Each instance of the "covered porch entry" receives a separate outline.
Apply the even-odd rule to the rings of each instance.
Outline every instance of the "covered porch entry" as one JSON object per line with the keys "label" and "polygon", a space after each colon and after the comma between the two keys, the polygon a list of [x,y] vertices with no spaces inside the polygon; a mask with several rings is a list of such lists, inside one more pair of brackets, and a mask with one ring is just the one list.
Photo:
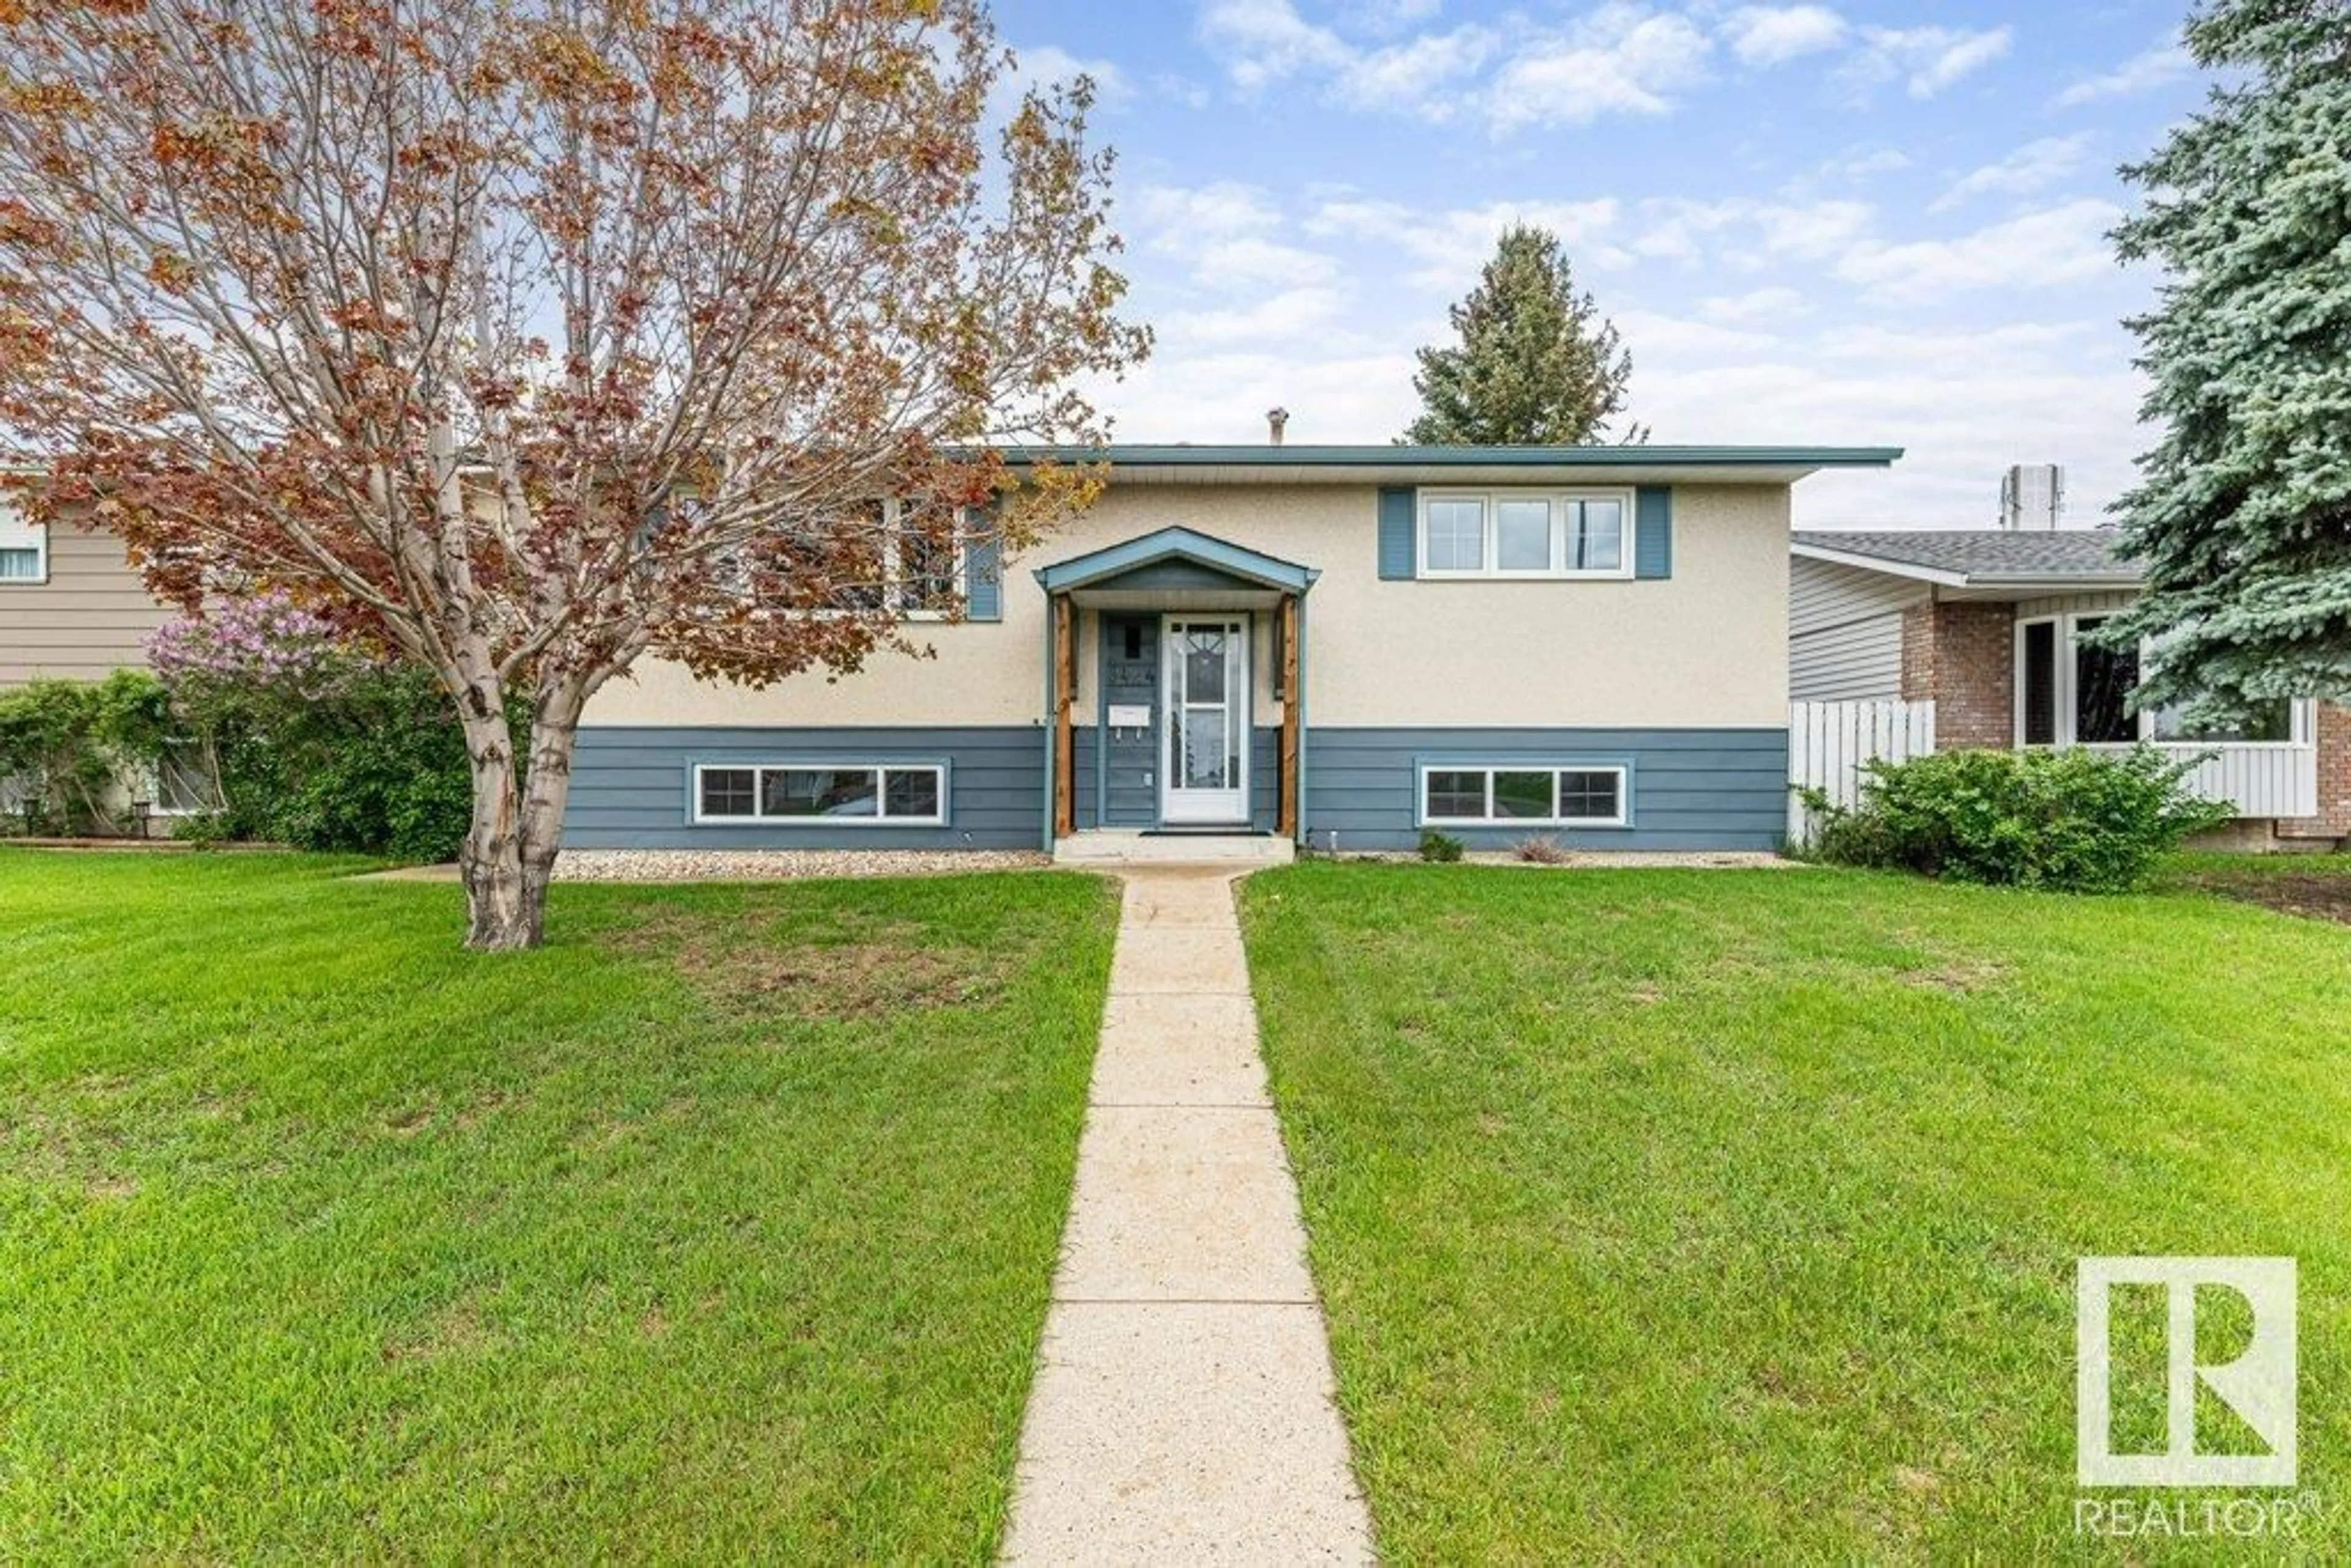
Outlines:
{"label": "covered porch entry", "polygon": [[1188,529],[1170,527],[1036,571],[1048,601],[1049,832],[1057,845],[1079,836],[1272,836],[1287,843],[1299,833],[1302,775],[1304,612],[1314,570]]}

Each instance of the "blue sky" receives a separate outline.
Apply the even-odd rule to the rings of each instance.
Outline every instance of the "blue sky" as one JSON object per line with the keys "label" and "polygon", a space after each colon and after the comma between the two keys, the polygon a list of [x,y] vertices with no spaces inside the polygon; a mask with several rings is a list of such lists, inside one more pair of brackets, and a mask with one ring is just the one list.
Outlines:
{"label": "blue sky", "polygon": [[2183,5],[1485,4],[1476,0],[998,0],[998,24],[1029,75],[1090,71],[1105,90],[1099,135],[1119,150],[1118,199],[1135,313],[1159,332],[1152,362],[1099,397],[1122,440],[1262,440],[1267,407],[1291,409],[1290,441],[1386,441],[1413,413],[1412,349],[1446,335],[1445,307],[1472,284],[1501,224],[1518,216],[1552,227],[1634,352],[1633,411],[1661,442],[1894,444],[1910,453],[1890,476],[1824,476],[1798,488],[1803,525],[1989,527],[2008,463],[2061,461],[2069,469],[2069,522],[2090,525],[2131,479],[2140,384],[2120,319],[2149,300],[2152,277],[2117,267],[2104,235],[2131,198],[2114,168],[2148,151],[2203,91],[2176,43]]}

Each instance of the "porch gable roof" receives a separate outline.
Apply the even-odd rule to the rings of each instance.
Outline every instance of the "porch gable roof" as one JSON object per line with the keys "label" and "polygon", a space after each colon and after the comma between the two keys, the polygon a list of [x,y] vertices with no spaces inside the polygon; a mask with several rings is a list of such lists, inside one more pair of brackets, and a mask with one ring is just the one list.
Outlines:
{"label": "porch gable roof", "polygon": [[1319,570],[1290,562],[1180,526],[1172,526],[1035,570],[1033,575],[1050,596],[1085,588],[1113,586],[1116,578],[1169,561],[1180,561],[1202,568],[1246,586],[1303,594],[1319,577]]}

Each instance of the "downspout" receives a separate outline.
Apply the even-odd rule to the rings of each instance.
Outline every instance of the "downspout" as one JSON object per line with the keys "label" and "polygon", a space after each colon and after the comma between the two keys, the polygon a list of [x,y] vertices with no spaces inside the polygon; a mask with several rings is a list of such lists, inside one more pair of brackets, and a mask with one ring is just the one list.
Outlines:
{"label": "downspout", "polygon": [[[1054,622],[1053,595],[1050,590],[1045,592],[1042,640],[1044,656],[1042,741],[1044,760],[1042,802],[1040,817],[1040,848],[1050,855],[1054,848],[1053,818],[1056,775],[1056,740],[1055,705],[1057,683],[1053,643]],[[1041,588],[1044,584],[1044,572],[1040,570],[1034,574]]]}
{"label": "downspout", "polygon": [[1298,792],[1296,832],[1292,842],[1311,848],[1311,840],[1307,813],[1309,763],[1311,734],[1307,699],[1308,680],[1308,605],[1314,576],[1310,575],[1307,584],[1298,593],[1296,622],[1296,690],[1290,697],[1297,705],[1299,738],[1296,787]]}
{"label": "downspout", "polygon": [[1107,722],[1109,635],[1102,611],[1095,613],[1097,702],[1094,724],[1097,764],[1096,772],[1096,827],[1098,831],[1107,828],[1107,780],[1111,729]]}

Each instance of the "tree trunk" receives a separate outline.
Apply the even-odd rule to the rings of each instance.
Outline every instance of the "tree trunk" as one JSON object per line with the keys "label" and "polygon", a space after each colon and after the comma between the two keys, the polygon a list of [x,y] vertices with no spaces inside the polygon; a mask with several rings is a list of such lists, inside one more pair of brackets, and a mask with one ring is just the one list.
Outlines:
{"label": "tree trunk", "polygon": [[568,681],[540,694],[531,715],[528,768],[517,769],[512,737],[500,710],[483,711],[488,693],[476,689],[468,692],[463,719],[473,772],[474,807],[471,825],[460,853],[460,872],[468,896],[467,947],[484,952],[537,948],[543,940],[545,896],[558,852],[581,700]]}

